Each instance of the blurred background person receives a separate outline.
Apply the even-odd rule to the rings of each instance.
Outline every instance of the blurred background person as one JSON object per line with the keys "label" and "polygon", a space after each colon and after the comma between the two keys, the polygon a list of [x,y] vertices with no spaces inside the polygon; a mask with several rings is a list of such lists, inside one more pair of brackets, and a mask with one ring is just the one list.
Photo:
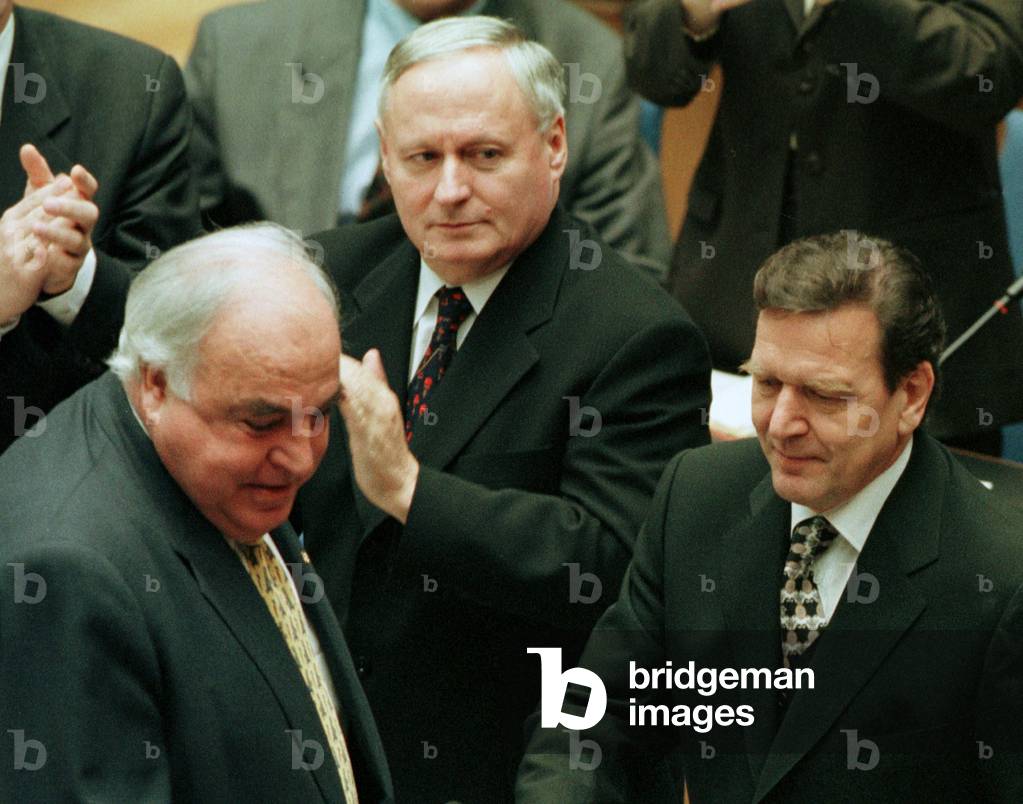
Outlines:
{"label": "blurred background person", "polygon": [[[755,317],[747,290],[757,266],[780,245],[803,235],[858,228],[866,236],[850,244],[850,260],[868,260],[871,236],[892,240],[917,254],[935,282],[952,341],[997,300],[1013,278],[996,155],[995,127],[1023,94],[1023,5],[1016,0],[766,0],[640,0],[626,10],[626,55],[630,84],[647,98],[665,105],[687,104],[702,90],[715,64],[721,64],[724,86],[712,132],[690,192],[686,219],[674,254],[669,285],[707,335],[716,368],[734,371],[753,343]],[[1000,426],[1023,418],[1023,322],[1015,304],[948,360],[944,367],[945,389],[930,412],[929,430],[949,442],[993,453],[1001,450]]]}
{"label": "blurred background person", "polygon": [[[3,256],[0,266],[0,293],[8,300],[16,284],[23,299],[0,307],[21,308],[0,323],[0,452],[59,401],[103,371],[102,361],[115,346],[131,276],[163,250],[197,234],[200,228],[195,190],[188,154],[189,111],[180,70],[170,57],[150,47],[115,34],[0,0],[0,210],[9,211],[65,173],[75,178],[74,192],[49,201],[51,213],[39,202],[29,217],[25,207],[5,217]],[[16,280],[41,244],[47,248],[38,254],[38,292],[32,299],[29,285]]]}

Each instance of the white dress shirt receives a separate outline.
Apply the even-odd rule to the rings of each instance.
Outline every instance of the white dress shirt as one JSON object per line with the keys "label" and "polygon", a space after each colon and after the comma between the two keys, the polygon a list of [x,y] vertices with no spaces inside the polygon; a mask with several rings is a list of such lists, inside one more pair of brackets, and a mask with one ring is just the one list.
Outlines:
{"label": "white dress shirt", "polygon": [[850,500],[831,511],[818,512],[797,503],[791,503],[790,533],[799,522],[822,513],[840,534],[834,541],[813,563],[813,575],[820,594],[825,624],[830,621],[839,603],[873,526],[882,508],[908,464],[913,444],[912,437],[899,456],[889,467]]}
{"label": "white dress shirt", "polygon": [[[439,302],[435,295],[446,283],[421,259],[417,297],[413,315],[413,325],[408,378],[410,383],[421,362],[432,337],[436,325],[439,309]],[[478,280],[460,285],[473,309],[459,328],[456,334],[456,348],[460,348],[474,322],[510,267],[510,264],[489,274]]]}

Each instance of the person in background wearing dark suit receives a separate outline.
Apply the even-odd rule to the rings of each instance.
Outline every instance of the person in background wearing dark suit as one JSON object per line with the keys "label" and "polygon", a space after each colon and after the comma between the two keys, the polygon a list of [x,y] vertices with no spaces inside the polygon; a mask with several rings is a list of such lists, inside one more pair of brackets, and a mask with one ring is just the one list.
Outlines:
{"label": "person in background wearing dark suit", "polygon": [[701,336],[675,301],[603,243],[592,230],[556,207],[567,155],[561,66],[548,51],[500,19],[448,18],[422,26],[395,48],[388,61],[379,107],[381,154],[398,215],[317,235],[329,271],[347,299],[342,382],[339,435],[297,504],[300,524],[348,635],[390,759],[399,801],[508,802],[523,745],[521,723],[536,704],[536,668],[526,646],[557,644],[574,655],[619,583],[658,476],[674,450],[707,442],[709,360]]}
{"label": "person in background wearing dark suit", "polygon": [[[951,339],[960,336],[1014,281],[996,154],[996,125],[1023,96],[1023,4],[1017,0],[640,0],[626,10],[626,59],[631,86],[655,103],[686,105],[706,87],[715,63],[723,70],[723,88],[713,130],[689,192],[687,214],[673,260],[669,286],[707,335],[716,368],[734,372],[753,344],[755,318],[747,291],[756,268],[781,245],[803,236],[849,229],[891,241],[917,255],[934,282]],[[947,392],[932,405],[930,431],[948,443],[999,455],[1002,425],[1023,419],[1023,360],[1023,318],[1018,305],[1010,306],[943,365]]]}
{"label": "person in background wearing dark suit", "polygon": [[562,178],[562,203],[572,214],[594,226],[604,239],[645,272],[663,279],[671,251],[658,163],[640,135],[638,98],[626,87],[620,37],[569,0],[269,0],[216,10],[203,20],[184,75],[197,121],[192,144],[203,212],[220,225],[265,217],[308,234],[335,225],[336,220],[365,220],[394,211],[379,166],[379,144],[374,124],[378,87],[388,53],[398,41],[424,23],[443,16],[483,14],[511,20],[530,38],[546,46],[563,66],[571,90],[565,116],[570,158]]}
{"label": "person in background wearing dark suit", "polygon": [[374,802],[394,800],[382,747],[337,621],[287,519],[299,487],[312,475],[328,444],[324,410],[338,399],[338,314],[335,290],[296,237],[273,225],[221,231],[166,252],[135,280],[128,298],[125,322],[109,371],[51,411],[43,434],[18,440],[0,459],[0,631],[0,720],[3,724],[0,800]]}
{"label": "person in background wearing dark suit", "polygon": [[[759,437],[682,452],[665,471],[619,598],[596,627],[580,663],[606,683],[607,709],[603,719],[568,740],[558,729],[536,729],[519,776],[519,802],[643,801],[649,766],[669,744],[681,744],[690,802],[822,801],[889,802],[956,800],[1014,802],[1023,798],[1023,542],[1023,515],[1005,507],[920,426],[933,393],[944,330],[939,304],[925,273],[909,254],[878,240],[866,265],[848,254],[850,232],[797,240],[770,257],[755,277],[754,298],[759,314],[755,343],[745,367],[753,376],[753,418]],[[670,667],[671,677],[691,663],[704,674],[724,671],[813,672],[813,684],[792,690],[764,684],[699,693],[692,683],[645,685],[642,672]],[[657,721],[678,717],[664,729],[638,724],[637,707],[664,707]],[[572,769],[564,744],[588,747],[587,756]],[[579,711],[587,699],[572,692],[566,712]],[[700,705],[715,707],[714,716],[696,713]]]}
{"label": "person in background wearing dark suit", "polygon": [[[0,0],[0,208],[4,215],[0,281],[0,452],[41,419],[47,410],[103,371],[102,361],[115,346],[131,277],[162,251],[200,233],[196,194],[188,154],[190,116],[180,71],[169,56],[140,43],[43,12],[13,6],[11,0]],[[54,181],[66,188],[54,191]]]}

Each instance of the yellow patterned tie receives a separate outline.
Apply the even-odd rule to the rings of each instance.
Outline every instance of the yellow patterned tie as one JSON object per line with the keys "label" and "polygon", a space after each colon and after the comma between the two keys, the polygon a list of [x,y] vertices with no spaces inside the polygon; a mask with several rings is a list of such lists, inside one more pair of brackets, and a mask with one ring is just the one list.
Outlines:
{"label": "yellow patterned tie", "polygon": [[313,655],[306,635],[304,614],[298,604],[285,571],[263,540],[251,545],[242,544],[229,540],[236,549],[283,636],[309,690],[338,769],[342,788],[347,804],[357,804],[358,799],[353,770],[344,735],[326,683]]}

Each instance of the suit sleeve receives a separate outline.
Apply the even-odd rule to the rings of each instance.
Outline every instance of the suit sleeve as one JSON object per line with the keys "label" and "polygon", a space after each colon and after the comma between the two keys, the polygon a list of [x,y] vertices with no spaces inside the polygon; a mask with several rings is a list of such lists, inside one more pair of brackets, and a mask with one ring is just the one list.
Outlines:
{"label": "suit sleeve", "polygon": [[978,697],[979,704],[975,737],[978,743],[981,775],[986,785],[984,800],[1007,803],[1023,801],[1023,732],[1020,725],[1023,721],[1023,588],[1019,588],[1011,599],[995,631],[986,656]]}
{"label": "suit sleeve", "polygon": [[[702,339],[691,323],[680,317],[641,329],[615,353],[579,401],[580,409],[594,415],[566,440],[557,495],[510,488],[493,489],[423,465],[405,529],[402,551],[412,566],[427,568],[443,587],[483,605],[557,628],[590,628],[617,589],[632,552],[635,535],[645,515],[658,478],[669,459],[679,450],[708,442],[704,420],[708,402],[709,363]],[[601,605],[581,605],[572,587],[587,579],[584,597],[596,595]]]}
{"label": "suit sleeve", "polygon": [[931,120],[967,133],[985,134],[1015,106],[1023,94],[1023,6],[1016,0],[955,0],[943,3],[932,0],[838,0],[825,11],[835,18],[826,22],[834,28],[828,61],[845,67],[848,79],[849,65],[855,65],[859,82],[858,93],[866,99],[871,96],[872,80],[883,98]]}
{"label": "suit sleeve", "polygon": [[116,338],[123,322],[124,306],[130,282],[138,271],[166,250],[201,233],[193,176],[188,151],[191,115],[187,105],[181,73],[172,58],[164,56],[155,77],[157,90],[145,93],[150,104],[140,142],[123,186],[118,190],[116,208],[101,211],[104,222],[103,231],[96,233],[94,245],[97,258],[96,274],[90,293],[69,331],[77,349],[96,359],[104,359],[116,344]]}
{"label": "suit sleeve", "polygon": [[[517,778],[516,801],[531,804],[557,804],[561,802],[620,802],[660,800],[648,786],[658,782],[651,771],[669,747],[670,733],[652,728],[629,728],[629,698],[643,704],[652,702],[653,696],[630,690],[629,661],[643,667],[663,667],[665,652],[664,566],[665,525],[684,454],[671,461],[658,486],[649,515],[639,535],[634,556],[625,577],[619,597],[597,623],[578,664],[595,673],[605,685],[608,706],[604,717],[590,729],[573,733],[562,727],[542,727],[536,714],[526,724],[528,744]],[[581,716],[585,712],[587,695],[575,684],[567,689],[564,712]],[[672,799],[681,800],[681,792]]]}
{"label": "suit sleeve", "polygon": [[685,106],[696,97],[718,56],[720,45],[720,35],[700,43],[695,42],[683,31],[684,17],[679,0],[639,0],[625,10],[625,46],[626,66],[629,85],[645,98],[664,106]]}
{"label": "suit sleeve", "polygon": [[170,801],[172,794],[158,704],[159,665],[139,607],[126,582],[105,559],[72,543],[49,544],[21,552],[20,560],[5,560],[0,608],[0,667],[0,711],[6,760],[0,764],[0,799],[7,801]]}
{"label": "suit sleeve", "polygon": [[582,154],[569,154],[570,159],[581,158],[583,166],[578,182],[573,189],[568,209],[573,215],[589,223],[600,233],[603,240],[620,252],[632,263],[659,281],[664,280],[670,260],[671,244],[664,205],[659,163],[640,133],[640,109],[638,100],[626,86],[623,64],[619,56],[608,60],[589,123],[585,127],[587,136]]}

